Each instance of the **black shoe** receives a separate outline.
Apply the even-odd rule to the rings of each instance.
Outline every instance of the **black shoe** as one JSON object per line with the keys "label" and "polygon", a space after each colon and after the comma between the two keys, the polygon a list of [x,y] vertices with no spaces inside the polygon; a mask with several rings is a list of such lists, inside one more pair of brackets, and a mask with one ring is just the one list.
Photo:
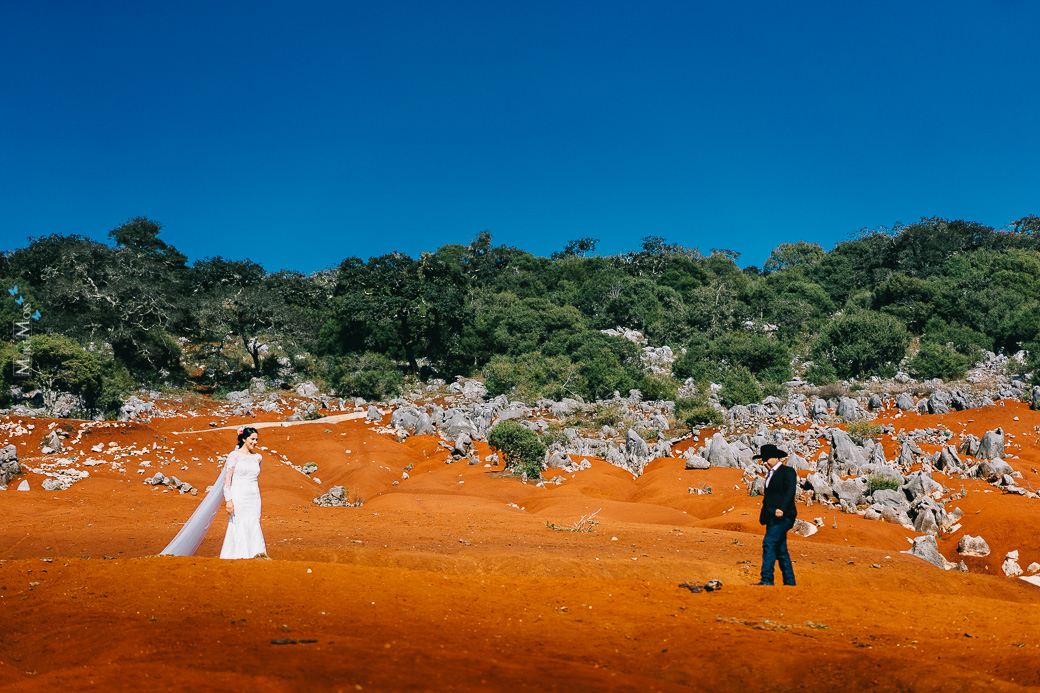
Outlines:
{"label": "black shoe", "polygon": [[769,583],[763,582],[759,581],[761,582],[755,583],[751,586],[774,586],[774,583]]}

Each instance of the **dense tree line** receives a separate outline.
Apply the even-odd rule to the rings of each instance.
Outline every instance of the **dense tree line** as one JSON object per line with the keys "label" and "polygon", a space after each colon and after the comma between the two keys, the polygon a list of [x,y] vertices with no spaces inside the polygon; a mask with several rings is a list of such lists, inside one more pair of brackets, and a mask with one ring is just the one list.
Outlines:
{"label": "dense tree line", "polygon": [[[839,379],[893,374],[900,363],[919,377],[958,377],[983,350],[1033,351],[1040,332],[1040,217],[1028,216],[1001,230],[971,222],[929,218],[914,224],[860,233],[829,251],[807,242],[781,243],[761,267],[738,268],[733,250],[713,250],[707,254],[650,236],[633,252],[610,256],[595,255],[597,239],[574,239],[549,258],[494,244],[486,231],[466,245],[451,244],[415,258],[397,252],[367,259],[347,258],[334,269],[311,274],[269,271],[248,259],[207,258],[192,262],[161,238],[161,225],[144,218],[132,219],[110,233],[111,245],[70,234],[34,238],[27,247],[0,254],[0,278],[42,313],[31,346],[36,357],[31,379],[15,379],[11,371],[19,346],[12,340],[2,345],[4,399],[12,387],[59,387],[82,396],[91,410],[110,412],[132,384],[213,389],[238,387],[255,376],[276,380],[302,376],[322,379],[339,393],[386,399],[399,392],[405,379],[482,375],[491,393],[524,398],[579,396],[590,400],[637,387],[647,396],[675,398],[681,380],[721,383],[724,401],[740,404],[779,390],[795,374],[819,384]],[[669,376],[654,375],[640,365],[638,346],[600,331],[619,327],[639,330],[651,343],[684,350]],[[21,309],[5,299],[0,318],[12,324]]]}

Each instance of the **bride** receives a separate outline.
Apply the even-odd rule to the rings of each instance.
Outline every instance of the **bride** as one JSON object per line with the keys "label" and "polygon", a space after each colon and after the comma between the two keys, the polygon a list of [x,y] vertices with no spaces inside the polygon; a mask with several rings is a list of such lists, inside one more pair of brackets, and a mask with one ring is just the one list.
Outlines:
{"label": "bride", "polygon": [[257,479],[260,472],[261,456],[257,450],[258,434],[255,428],[247,427],[238,429],[238,445],[228,456],[220,475],[199,507],[160,555],[190,556],[194,554],[215,519],[222,498],[225,503],[225,507],[230,516],[220,557],[229,559],[249,558],[266,553],[266,547],[260,524],[261,501]]}

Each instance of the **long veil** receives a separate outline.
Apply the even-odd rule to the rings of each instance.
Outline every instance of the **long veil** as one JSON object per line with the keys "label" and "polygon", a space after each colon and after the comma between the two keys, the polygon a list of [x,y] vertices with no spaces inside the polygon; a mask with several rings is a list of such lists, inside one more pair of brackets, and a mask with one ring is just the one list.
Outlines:
{"label": "long veil", "polygon": [[202,542],[209,530],[223,502],[223,492],[226,464],[224,464],[216,480],[198,507],[174,538],[160,553],[160,555],[187,556],[192,556]]}

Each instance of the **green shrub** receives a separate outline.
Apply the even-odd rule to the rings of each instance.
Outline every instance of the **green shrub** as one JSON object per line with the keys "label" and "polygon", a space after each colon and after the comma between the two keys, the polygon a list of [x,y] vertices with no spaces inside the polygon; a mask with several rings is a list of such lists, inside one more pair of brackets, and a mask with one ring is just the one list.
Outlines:
{"label": "green shrub", "polygon": [[910,335],[903,323],[893,316],[866,310],[858,310],[834,319],[822,329],[811,350],[813,360],[817,362],[828,362],[832,364],[838,377],[849,378],[872,374],[886,374],[902,359],[911,340]]}
{"label": "green shrub", "polygon": [[955,380],[963,377],[971,365],[971,360],[968,356],[964,355],[945,345],[932,342],[923,342],[919,351],[910,361],[909,369],[914,376],[923,380],[938,378],[945,380]]}
{"label": "green shrub", "polygon": [[822,362],[814,362],[806,368],[803,374],[804,380],[815,385],[822,386],[836,383],[838,379],[837,373],[833,365],[828,361]]}
{"label": "green shrub", "polygon": [[545,431],[541,434],[540,438],[545,445],[548,446],[554,443],[566,444],[570,441],[563,431],[563,427],[558,424],[554,423],[553,424],[549,424]]}
{"label": "green shrub", "polygon": [[718,379],[720,374],[720,368],[707,356],[706,347],[692,345],[687,347],[686,353],[679,356],[672,364],[672,374],[681,382],[691,377],[698,382]]}
{"label": "green shrub", "polygon": [[503,394],[530,404],[541,398],[558,399],[576,394],[569,386],[577,386],[577,369],[566,356],[543,356],[541,352],[536,351],[518,356],[497,355],[484,367],[482,374],[490,396],[494,397]]}
{"label": "green shrub", "polygon": [[39,334],[31,337],[29,341],[31,376],[23,380],[11,381],[12,362],[17,354],[17,349],[6,349],[2,355],[3,361],[0,365],[6,372],[4,376],[6,382],[17,385],[35,387],[52,394],[65,392],[82,397],[88,411],[80,413],[86,416],[101,414],[108,418],[116,416],[122,404],[122,399],[133,387],[133,383],[127,371],[115,362],[111,355],[87,351],[77,342],[63,335],[51,334]]}
{"label": "green shrub", "polygon": [[868,440],[875,440],[882,434],[882,426],[869,421],[858,421],[848,425],[846,429],[853,441],[858,445],[862,445]]}
{"label": "green shrub", "polygon": [[487,438],[489,445],[503,454],[506,467],[517,467],[530,478],[540,478],[542,462],[546,451],[546,447],[534,431],[522,426],[514,420],[508,420],[496,424],[490,431]]}
{"label": "green shrub", "polygon": [[685,424],[690,428],[697,428],[701,426],[708,425],[719,426],[724,422],[724,418],[721,412],[709,405],[705,404],[700,404],[689,410],[684,419]]}
{"label": "green shrub", "polygon": [[728,370],[723,376],[722,389],[719,394],[724,404],[728,407],[739,405],[745,405],[760,402],[763,398],[763,392],[750,370],[742,366],[738,366]]}
{"label": "green shrub", "polygon": [[876,475],[870,475],[867,479],[867,495],[870,495],[879,490],[898,490],[901,486],[899,479],[892,477]]}
{"label": "green shrub", "polygon": [[641,379],[637,386],[644,400],[664,400],[675,401],[678,397],[678,383],[671,376],[646,373]]}
{"label": "green shrub", "polygon": [[394,362],[383,354],[372,352],[361,354],[352,354],[341,357],[333,357],[327,376],[329,382],[341,396],[357,396],[369,400],[386,400],[397,396],[401,393],[404,380],[404,375]]}
{"label": "green shrub", "polygon": [[955,322],[948,322],[938,317],[933,317],[925,324],[921,339],[922,344],[929,342],[943,345],[950,344],[957,352],[966,356],[973,362],[979,358],[979,353],[984,350],[992,350],[994,346],[993,339],[978,331],[969,327],[963,326]]}
{"label": "green shrub", "polygon": [[605,426],[616,427],[623,422],[625,411],[624,406],[619,403],[605,403],[596,405],[594,411],[592,418],[592,422],[598,427]]}

